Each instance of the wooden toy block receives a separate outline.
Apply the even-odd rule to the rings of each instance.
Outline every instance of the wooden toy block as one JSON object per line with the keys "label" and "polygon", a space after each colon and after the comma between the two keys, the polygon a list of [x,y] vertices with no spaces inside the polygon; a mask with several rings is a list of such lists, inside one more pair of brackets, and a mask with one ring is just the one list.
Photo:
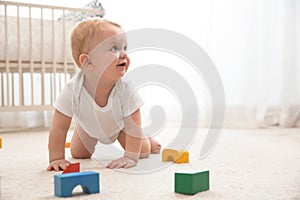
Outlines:
{"label": "wooden toy block", "polygon": [[70,142],[66,142],[65,144],[65,148],[70,148]]}
{"label": "wooden toy block", "polygon": [[180,150],[168,149],[164,149],[162,153],[162,161],[165,162],[170,161],[174,161],[176,163],[188,163],[189,161],[189,152],[185,150]]}
{"label": "wooden toy block", "polygon": [[175,192],[178,193],[191,195],[204,191],[209,190],[209,171],[182,171],[178,172],[175,172]]}
{"label": "wooden toy block", "polygon": [[89,194],[94,193],[98,193],[100,192],[99,183],[99,173],[90,171],[85,171],[87,172],[78,172],[54,175],[54,185],[55,195],[59,197],[68,197],[72,196],[72,192],[75,187],[79,185],[81,185],[83,192]]}
{"label": "wooden toy block", "polygon": [[2,148],[2,138],[0,136],[0,148]]}
{"label": "wooden toy block", "polygon": [[80,163],[73,163],[71,164],[64,170],[62,174],[74,172],[80,172]]}

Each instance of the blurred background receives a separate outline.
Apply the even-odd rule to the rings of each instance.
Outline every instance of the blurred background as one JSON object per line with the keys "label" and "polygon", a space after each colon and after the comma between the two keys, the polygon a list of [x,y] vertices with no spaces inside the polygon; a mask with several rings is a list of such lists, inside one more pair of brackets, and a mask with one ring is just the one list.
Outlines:
{"label": "blurred background", "polygon": [[[1,1],[0,8],[0,35],[1,39],[0,48],[0,131],[13,130],[27,128],[46,128],[50,126],[53,111],[52,104],[65,82],[71,78],[76,71],[70,55],[69,34],[73,26],[79,21],[92,16],[102,17],[117,22],[127,31],[144,28],[156,28],[167,29],[184,35],[200,45],[207,53],[214,63],[222,80],[226,97],[226,110],[225,127],[242,128],[259,128],[272,126],[291,127],[300,127],[300,2],[296,0],[205,0],[184,2],[175,0],[129,1],[106,0],[92,1],[88,0],[76,1],[67,0],[63,1],[54,0],[48,1],[22,0],[18,3]],[[131,60],[130,71],[144,64],[159,64],[170,67],[182,75],[188,82],[195,93],[200,111],[199,118],[199,127],[209,127],[212,107],[210,93],[203,78],[195,73],[189,64],[176,55],[161,51],[145,50],[130,54]],[[181,122],[181,106],[175,94],[166,88],[155,85],[142,88],[140,92],[146,103],[142,110],[146,125],[151,119],[149,113],[153,105],[162,105],[169,121]],[[87,10],[76,10],[70,8],[83,8]],[[43,4],[37,7],[32,4]]]}

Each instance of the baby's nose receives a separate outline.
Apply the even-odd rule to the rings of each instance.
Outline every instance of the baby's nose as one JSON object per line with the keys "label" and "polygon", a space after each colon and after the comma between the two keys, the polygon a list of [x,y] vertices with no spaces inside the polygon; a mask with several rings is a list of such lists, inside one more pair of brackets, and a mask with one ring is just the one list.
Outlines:
{"label": "baby's nose", "polygon": [[127,56],[127,55],[126,51],[122,50],[120,52],[120,56],[119,54],[120,58],[126,58]]}

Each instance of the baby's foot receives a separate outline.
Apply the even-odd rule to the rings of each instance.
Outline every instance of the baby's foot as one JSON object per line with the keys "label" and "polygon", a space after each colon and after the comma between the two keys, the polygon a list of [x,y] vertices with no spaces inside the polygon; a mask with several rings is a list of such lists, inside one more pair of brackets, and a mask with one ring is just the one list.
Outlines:
{"label": "baby's foot", "polygon": [[158,154],[160,152],[161,146],[157,141],[151,138],[149,138],[149,139],[151,146],[151,153],[154,154]]}

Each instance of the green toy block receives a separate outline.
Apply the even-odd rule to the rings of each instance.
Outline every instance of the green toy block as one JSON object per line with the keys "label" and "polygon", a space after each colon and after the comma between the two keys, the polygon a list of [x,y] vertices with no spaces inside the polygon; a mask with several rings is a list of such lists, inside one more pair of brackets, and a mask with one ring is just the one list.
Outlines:
{"label": "green toy block", "polygon": [[175,192],[178,193],[192,195],[197,193],[203,191],[209,190],[209,171],[178,171],[180,172],[175,172]]}

